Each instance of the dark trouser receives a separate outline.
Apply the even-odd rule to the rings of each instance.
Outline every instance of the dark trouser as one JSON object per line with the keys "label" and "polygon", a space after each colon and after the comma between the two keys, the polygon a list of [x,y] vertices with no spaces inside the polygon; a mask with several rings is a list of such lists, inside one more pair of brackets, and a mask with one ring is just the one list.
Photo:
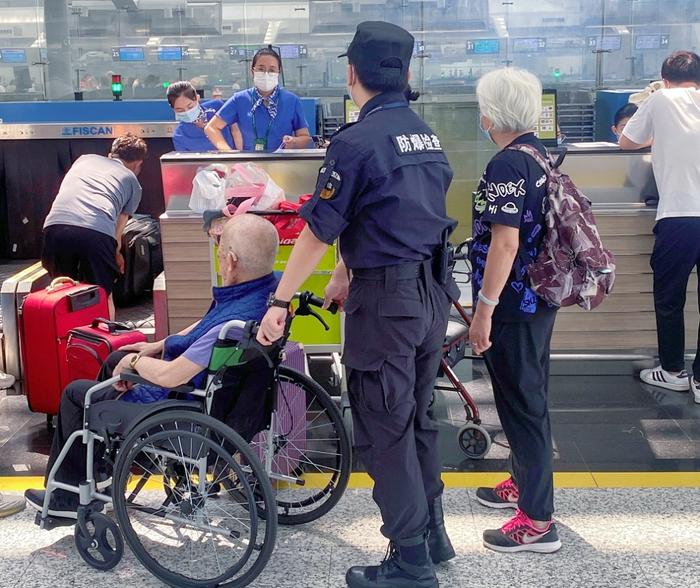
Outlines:
{"label": "dark trouser", "polygon": [[[76,380],[67,386],[62,395],[54,434],[45,476],[45,485],[52,467],[71,434],[83,428],[84,404],[86,393],[97,382],[89,380]],[[76,485],[85,480],[86,472],[86,445],[78,438],[73,444],[64,459],[56,475],[56,480],[68,484]],[[98,374],[98,381],[103,381],[110,378],[114,369],[125,353],[117,351],[109,355]],[[91,403],[95,403],[116,398],[119,394],[115,388],[111,387],[92,395]]]}
{"label": "dark trouser", "polygon": [[441,466],[437,442],[438,428],[428,415],[449,313],[449,301],[442,287],[433,279],[428,263],[418,266],[418,275],[405,279],[407,266],[384,268],[385,277],[377,279],[378,269],[354,272],[346,306],[346,334],[343,360],[346,364],[355,435],[356,451],[374,482],[373,497],[380,509],[383,521],[382,534],[395,541],[423,534],[429,521],[428,502],[442,493]]}
{"label": "dark trouser", "polygon": [[[667,371],[678,372],[684,369],[685,335],[684,311],[688,281],[691,273],[696,270],[700,278],[700,218],[696,217],[664,218],[657,222],[654,228],[656,239],[651,259],[651,266],[654,273],[654,299],[657,328],[658,347],[661,366]],[[693,372],[696,379],[700,379],[700,327],[699,329],[696,355],[693,366]],[[700,297],[700,284],[697,291]]]}
{"label": "dark trouser", "polygon": [[86,228],[68,225],[51,225],[44,230],[41,260],[44,267],[52,278],[65,276],[80,281],[101,286],[107,294],[111,294],[119,272],[115,257],[117,247],[117,243],[115,239],[101,232]]}
{"label": "dark trouser", "polygon": [[497,411],[511,451],[512,474],[519,491],[518,507],[534,520],[549,521],[553,513],[553,451],[548,403],[548,392],[550,341],[557,312],[547,311],[539,313],[531,322],[494,322],[491,331],[492,347],[483,355],[491,378]]}

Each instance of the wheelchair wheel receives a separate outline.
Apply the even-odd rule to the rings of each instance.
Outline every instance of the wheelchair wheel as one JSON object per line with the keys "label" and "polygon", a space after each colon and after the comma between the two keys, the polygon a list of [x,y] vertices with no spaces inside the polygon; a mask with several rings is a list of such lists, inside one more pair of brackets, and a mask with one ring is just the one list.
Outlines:
{"label": "wheelchair wheel", "polygon": [[279,524],[290,525],[302,524],[315,520],[325,514],[339,501],[347,486],[351,469],[351,443],[339,409],[326,390],[309,377],[293,369],[283,366],[279,369],[279,383],[277,407],[273,417],[271,427],[254,438],[251,444],[265,465],[274,487]]}
{"label": "wheelchair wheel", "polygon": [[77,550],[84,561],[97,570],[104,571],[110,570],[118,564],[123,556],[124,544],[120,531],[116,523],[106,515],[93,512],[86,516],[84,531],[79,523],[75,525],[74,537]]}
{"label": "wheelchair wheel", "polygon": [[487,454],[491,447],[492,441],[489,433],[482,426],[470,422],[465,425],[459,430],[458,437],[458,442],[460,448],[466,456],[472,459],[482,459]]}
{"label": "wheelchair wheel", "polygon": [[170,586],[186,588],[245,587],[260,574],[270,557],[275,543],[277,524],[276,517],[259,518],[258,511],[274,512],[275,506],[272,488],[263,467],[242,438],[226,425],[206,415],[190,411],[167,410],[137,424],[129,433],[118,452],[113,489],[114,508],[125,539],[137,558],[151,573]]}

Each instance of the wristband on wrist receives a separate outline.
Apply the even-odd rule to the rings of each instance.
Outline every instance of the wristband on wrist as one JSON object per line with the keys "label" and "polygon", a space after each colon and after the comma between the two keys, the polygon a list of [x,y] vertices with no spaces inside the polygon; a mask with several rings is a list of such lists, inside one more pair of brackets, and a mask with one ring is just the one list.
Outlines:
{"label": "wristband on wrist", "polygon": [[499,299],[493,300],[490,299],[485,296],[481,290],[480,290],[478,294],[478,300],[489,306],[496,307],[499,303]]}

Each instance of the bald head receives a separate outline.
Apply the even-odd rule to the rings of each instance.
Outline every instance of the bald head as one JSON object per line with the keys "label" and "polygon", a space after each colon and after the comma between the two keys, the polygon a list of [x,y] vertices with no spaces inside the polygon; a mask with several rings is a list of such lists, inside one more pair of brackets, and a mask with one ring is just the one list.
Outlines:
{"label": "bald head", "polygon": [[279,241],[276,228],[267,219],[251,214],[245,214],[231,218],[225,225],[221,236],[220,251],[223,256],[231,252],[235,261],[235,280],[223,275],[225,281],[235,283],[252,280],[266,275],[273,271],[273,265],[278,251]]}

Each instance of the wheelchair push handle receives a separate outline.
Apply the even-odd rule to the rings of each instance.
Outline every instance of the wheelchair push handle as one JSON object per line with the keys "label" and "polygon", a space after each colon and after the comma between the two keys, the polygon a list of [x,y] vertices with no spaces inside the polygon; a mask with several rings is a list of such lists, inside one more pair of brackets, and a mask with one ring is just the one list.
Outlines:
{"label": "wheelchair push handle", "polygon": [[[296,294],[294,298],[298,300],[299,304],[294,314],[296,316],[312,316],[321,323],[326,331],[330,330],[329,326],[323,318],[315,311],[310,307],[314,306],[322,309],[325,300],[308,291],[304,291]],[[332,302],[327,310],[333,314],[337,313],[339,308],[337,304]],[[284,333],[287,334],[291,326],[291,322],[289,319]]]}

